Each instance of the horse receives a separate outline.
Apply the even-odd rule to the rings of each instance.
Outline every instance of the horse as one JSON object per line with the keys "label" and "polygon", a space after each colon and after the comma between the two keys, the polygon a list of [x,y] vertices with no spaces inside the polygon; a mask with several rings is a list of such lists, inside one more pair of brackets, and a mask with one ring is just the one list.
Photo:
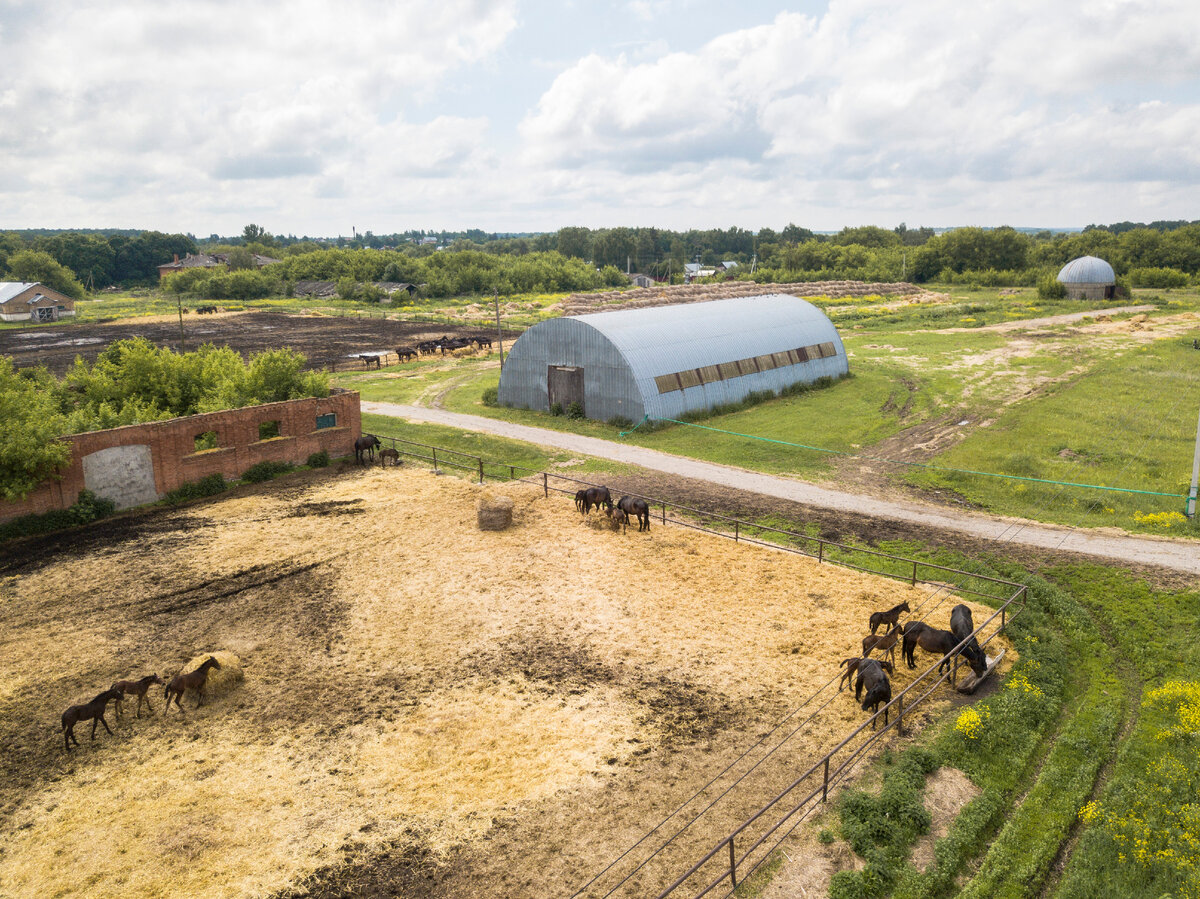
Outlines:
{"label": "horse", "polygon": [[364,458],[363,453],[369,453],[371,461],[373,462],[375,449],[381,446],[380,440],[375,435],[363,435],[356,439],[354,444],[356,464],[362,464]]}
{"label": "horse", "polygon": [[375,354],[360,354],[359,357],[364,362],[366,370],[370,370],[373,366],[377,369],[381,369],[381,360],[379,355]]}
{"label": "horse", "polygon": [[479,349],[483,349],[486,346],[489,351],[492,349],[492,341],[489,337],[478,336],[473,339]]}
{"label": "horse", "polygon": [[209,668],[221,668],[219,661],[215,657],[211,656],[196,669],[188,673],[175,676],[165,687],[166,706],[168,711],[173,697],[176,707],[183,711],[180,700],[185,691],[191,689],[197,691],[197,709],[202,703]]}
{"label": "horse", "polygon": [[411,359],[415,359],[418,355],[417,350],[410,347],[398,347],[395,351],[401,363]]}
{"label": "horse", "polygon": [[622,529],[622,533],[626,533],[629,519],[628,514],[618,506],[614,508],[609,508],[607,511],[608,516],[614,524],[614,529],[619,525]]}
{"label": "horse", "polygon": [[[939,673],[950,668],[952,661],[950,653],[962,641],[951,632],[934,628],[923,622],[910,622],[904,627],[903,636],[902,655],[907,662],[909,668],[915,668],[914,651],[918,645],[924,650],[942,654],[944,658],[938,667]],[[986,669],[986,657],[977,646],[973,648],[969,644],[960,651],[978,677],[982,676]]]}
{"label": "horse", "polygon": [[77,747],[79,743],[73,732],[74,725],[82,720],[93,720],[91,738],[94,742],[97,723],[102,723],[109,735],[113,733],[104,718],[106,707],[109,702],[119,702],[122,697],[122,693],[114,688],[110,688],[97,696],[87,703],[68,707],[61,718],[66,751],[70,751],[72,740]]}
{"label": "horse", "polygon": [[882,625],[892,626],[896,624],[901,613],[910,611],[909,603],[906,601],[886,611],[878,611],[871,614],[869,619],[870,631],[872,635],[876,633],[877,628]]}
{"label": "horse", "polygon": [[123,680],[114,683],[111,689],[118,691],[122,694],[122,699],[118,699],[116,703],[116,714],[118,718],[122,717],[123,711],[123,697],[129,695],[136,695],[138,700],[135,717],[140,719],[140,710],[144,701],[149,711],[154,714],[148,696],[148,687],[154,684],[163,685],[165,681],[156,673],[136,680]]}
{"label": "horse", "polygon": [[582,514],[584,510],[584,504],[587,492],[586,489],[581,489],[576,492],[574,499],[577,510]]}
{"label": "horse", "polygon": [[637,519],[639,532],[650,530],[650,519],[648,503],[643,499],[636,497],[624,496],[618,501],[617,505],[628,517]]}
{"label": "horse", "polygon": [[969,607],[964,604],[958,604],[951,610],[950,629],[957,639],[961,641],[970,637],[968,647],[976,651],[982,652],[977,640],[972,635],[975,629],[973,624],[972,613]]}
{"label": "horse", "polygon": [[613,506],[610,490],[605,486],[587,488],[584,492],[582,508],[582,513],[587,515],[592,507],[599,508],[602,506],[610,510]]}
{"label": "horse", "polygon": [[394,448],[388,447],[380,450],[380,458],[381,466],[385,466],[387,464],[387,460],[391,459],[394,465],[398,466],[400,463],[400,459],[398,451]]}
{"label": "horse", "polygon": [[[860,664],[864,661],[864,657],[852,657],[843,660],[838,666],[847,668],[840,679],[838,690],[839,692],[848,684],[850,680],[856,673]],[[893,663],[886,660],[879,660],[880,666],[889,673],[894,673],[894,667]]]}
{"label": "horse", "polygon": [[861,709],[865,711],[877,712],[880,703],[885,704],[885,727],[888,722],[887,704],[891,703],[892,695],[891,686],[888,677],[879,661],[868,659],[860,663],[856,683],[856,701],[860,699],[862,690],[866,687],[866,696],[862,700]]}
{"label": "horse", "polygon": [[895,623],[885,635],[868,635],[863,638],[862,643],[863,657],[867,657],[874,650],[879,649],[881,653],[889,655],[894,663],[895,647],[902,633],[902,628]]}

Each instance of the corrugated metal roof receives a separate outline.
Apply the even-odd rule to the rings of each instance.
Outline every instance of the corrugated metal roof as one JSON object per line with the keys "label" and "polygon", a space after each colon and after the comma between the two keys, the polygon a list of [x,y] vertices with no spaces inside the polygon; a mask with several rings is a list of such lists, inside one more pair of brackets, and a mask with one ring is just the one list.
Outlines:
{"label": "corrugated metal roof", "polygon": [[828,318],[811,303],[789,295],[773,294],[761,296],[590,314],[573,317],[599,331],[622,353],[638,380],[668,373],[751,357],[801,345],[836,340],[840,351],[841,345],[836,330]]}
{"label": "corrugated metal roof", "polygon": [[16,296],[40,282],[0,282],[0,303],[6,302]]}
{"label": "corrugated metal roof", "polygon": [[1115,284],[1115,273],[1111,265],[1105,261],[1093,256],[1083,256],[1068,262],[1058,273],[1057,280],[1062,283]]}

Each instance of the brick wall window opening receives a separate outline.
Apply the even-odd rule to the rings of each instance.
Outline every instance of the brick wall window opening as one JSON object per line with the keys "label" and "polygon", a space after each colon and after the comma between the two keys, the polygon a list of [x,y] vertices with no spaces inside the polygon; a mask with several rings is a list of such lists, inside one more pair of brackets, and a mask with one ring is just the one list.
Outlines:
{"label": "brick wall window opening", "polygon": [[337,427],[337,415],[335,411],[316,416],[316,430],[322,429]]}
{"label": "brick wall window opening", "polygon": [[196,435],[194,439],[194,451],[199,452],[217,448],[219,445],[217,432],[213,431],[206,431],[206,432]]}
{"label": "brick wall window opening", "polygon": [[259,423],[258,427],[259,441],[280,437],[280,421],[276,420],[264,421]]}

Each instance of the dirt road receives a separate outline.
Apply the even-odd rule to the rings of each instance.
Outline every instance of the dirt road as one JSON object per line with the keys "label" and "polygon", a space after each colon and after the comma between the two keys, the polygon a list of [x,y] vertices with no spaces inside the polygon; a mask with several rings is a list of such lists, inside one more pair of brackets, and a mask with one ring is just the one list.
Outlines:
{"label": "dirt road", "polygon": [[914,502],[877,499],[867,495],[827,489],[809,483],[664,453],[628,444],[526,426],[488,418],[414,406],[363,401],[362,411],[481,432],[584,454],[822,508],[914,523],[992,541],[996,544],[1010,543],[1200,574],[1200,546],[1193,541],[1134,536],[1058,526],[949,509]]}

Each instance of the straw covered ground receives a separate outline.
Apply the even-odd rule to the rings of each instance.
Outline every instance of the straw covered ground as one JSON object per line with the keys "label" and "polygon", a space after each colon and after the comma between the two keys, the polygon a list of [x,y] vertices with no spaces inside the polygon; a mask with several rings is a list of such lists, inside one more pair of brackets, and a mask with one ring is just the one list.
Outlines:
{"label": "straw covered ground", "polygon": [[[870,611],[924,596],[922,590],[672,526],[624,536],[582,521],[569,499],[519,485],[481,487],[405,468],[353,471],[309,481],[296,477],[211,503],[127,519],[0,560],[0,896],[124,896],[128,897],[566,895],[617,856],[833,675],[839,660],[854,653]],[[843,693],[676,846],[626,885],[630,896],[682,868],[866,716]],[[65,753],[58,721],[65,706],[86,701],[117,679],[178,672],[187,661],[216,650],[239,657],[245,679],[196,710],[193,695],[164,716],[161,687],[151,688],[155,714],[132,720],[130,702],[114,737],[79,724],[80,749]],[[477,530],[475,504],[485,490],[514,500],[514,526],[498,533]]]}

